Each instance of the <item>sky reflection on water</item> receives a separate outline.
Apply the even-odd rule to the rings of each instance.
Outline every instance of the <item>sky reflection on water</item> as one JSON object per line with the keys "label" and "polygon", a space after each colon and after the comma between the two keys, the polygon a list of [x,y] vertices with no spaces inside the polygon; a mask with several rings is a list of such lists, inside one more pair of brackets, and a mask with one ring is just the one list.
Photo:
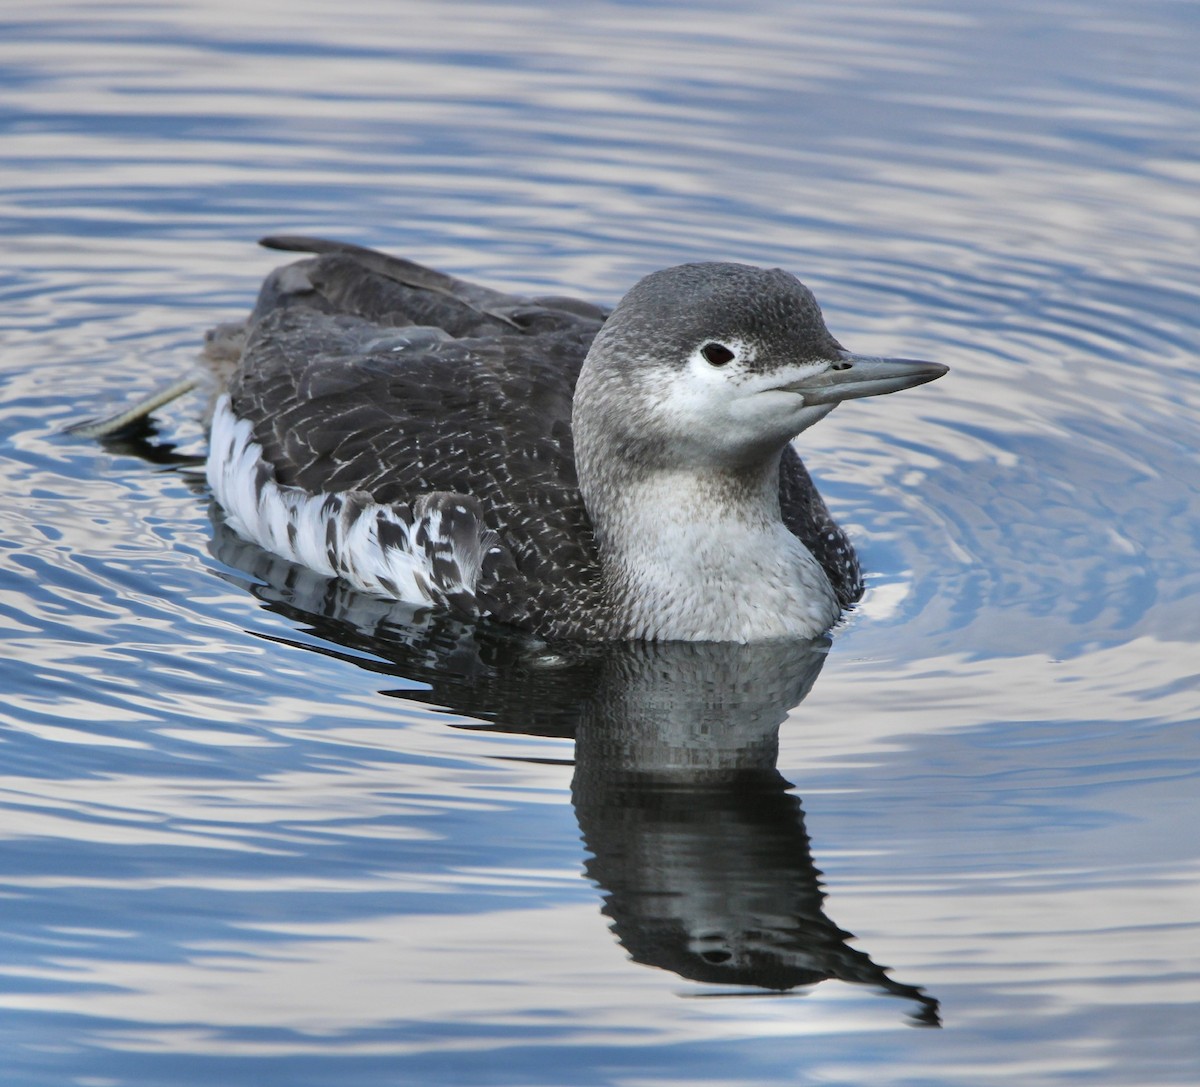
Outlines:
{"label": "sky reflection on water", "polygon": [[[0,1000],[7,1081],[18,1085],[770,1082],[1190,1086],[1200,1057],[1198,770],[1200,468],[1196,450],[1197,52],[1200,24],[1193,6],[917,4],[593,5],[338,4],[192,2],[166,9],[58,2],[3,21],[0,312],[0,683],[0,894]],[[325,233],[382,246],[490,284],[612,301],[644,271],[689,259],[740,259],[792,268],[815,290],[835,334],[854,350],[939,359],[953,373],[916,396],[847,405],[802,439],[802,450],[871,571],[869,598],[836,635],[808,697],[794,710],[786,689],[758,717],[724,688],[725,741],[683,745],[721,765],[663,781],[662,692],[648,697],[631,662],[543,659],[524,645],[377,610],[270,564],[214,527],[196,472],[175,461],[204,451],[192,405],[166,410],[149,445],[99,447],[61,437],[61,426],[139,395],[187,368],[206,326],[242,315],[277,257],[251,244],[271,231]],[[770,946],[870,976],[776,993],[686,978]],[[598,709],[623,716],[629,746],[615,753],[570,740]],[[940,1005],[943,1030],[911,1030],[919,990]],[[786,666],[750,688],[765,699]],[[905,993],[881,991],[878,963]]]}

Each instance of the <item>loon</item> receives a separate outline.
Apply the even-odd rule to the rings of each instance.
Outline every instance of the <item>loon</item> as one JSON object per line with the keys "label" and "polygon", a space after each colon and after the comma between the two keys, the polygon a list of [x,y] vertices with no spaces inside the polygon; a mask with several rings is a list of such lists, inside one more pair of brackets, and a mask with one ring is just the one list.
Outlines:
{"label": "loon", "polygon": [[270,274],[246,323],[210,332],[207,354],[225,373],[212,413],[206,478],[230,528],[254,544],[369,594],[441,607],[464,619],[488,619],[552,641],[750,641],[821,636],[863,592],[861,571],[850,541],[831,516],[790,441],[844,400],[893,392],[934,380],[948,371],[939,363],[851,355],[831,336],[811,291],[784,270],[729,263],[689,263],[647,275],[611,311],[573,298],[509,296],[373,250],[311,237],[263,238],[263,246],[311,255]]}

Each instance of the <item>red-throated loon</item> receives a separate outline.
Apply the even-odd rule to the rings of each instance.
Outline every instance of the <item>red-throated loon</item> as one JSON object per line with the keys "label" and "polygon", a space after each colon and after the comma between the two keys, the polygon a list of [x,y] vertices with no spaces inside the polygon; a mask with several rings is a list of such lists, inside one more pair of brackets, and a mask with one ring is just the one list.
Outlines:
{"label": "red-throated loon", "polygon": [[790,441],[847,399],[893,392],[936,379],[947,371],[940,364],[852,355],[829,334],[813,295],[790,273],[728,263],[687,264],[648,275],[610,311],[573,299],[511,297],[371,250],[313,238],[265,238],[268,247],[316,254],[268,276],[253,314],[235,334],[234,366],[213,413],[207,473],[212,492],[235,532],[269,550],[371,594],[443,606],[467,618],[488,618],[550,639],[744,641],[820,635],[863,591],[852,545],[829,514]]}

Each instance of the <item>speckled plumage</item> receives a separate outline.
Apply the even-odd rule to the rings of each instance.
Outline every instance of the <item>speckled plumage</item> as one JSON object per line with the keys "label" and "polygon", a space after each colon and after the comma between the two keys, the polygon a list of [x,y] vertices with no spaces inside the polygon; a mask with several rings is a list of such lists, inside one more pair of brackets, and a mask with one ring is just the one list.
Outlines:
{"label": "speckled plumage", "polygon": [[[316,544],[297,545],[295,526],[264,528],[251,524],[269,501],[336,523],[346,540],[370,537],[375,547],[416,549],[428,565],[414,574],[423,597],[466,616],[484,616],[551,638],[728,637],[736,641],[771,635],[772,626],[699,622],[692,634],[675,622],[659,625],[625,600],[637,579],[616,574],[579,487],[572,421],[573,396],[584,359],[608,315],[606,310],[572,299],[522,299],[481,288],[383,254],[325,241],[268,239],[272,246],[318,253],[269,276],[247,327],[244,349],[217,409],[208,475],[236,531],[272,550],[382,595],[406,595],[356,572],[336,551],[343,541],[330,527],[324,566]],[[765,520],[783,524],[831,600],[844,607],[859,597],[863,584],[852,546],[832,519],[793,448],[783,439],[754,454],[751,469],[730,460],[728,487],[765,478],[779,504]],[[688,327],[696,319],[642,281],[649,306],[624,302],[600,340],[617,338],[607,379],[620,395],[644,395],[649,419],[657,410],[654,391],[632,391],[643,378],[638,355],[646,344],[677,354],[720,334],[721,313],[709,329]],[[697,313],[706,312],[705,269],[727,269],[725,279],[783,277],[778,289],[768,280],[762,306],[735,320],[747,337],[765,320],[764,341],[795,339],[827,370],[841,352],[807,291],[787,274],[719,265],[691,267],[688,295]],[[635,477],[654,468],[656,443],[671,443],[649,424],[623,444],[648,443],[623,456],[630,485],[616,472],[610,481],[618,504],[642,485]],[[772,347],[744,351],[746,376],[758,379],[774,365]],[[672,511],[639,510],[639,531],[653,534]],[[722,530],[735,549],[744,516]],[[716,584],[697,586],[697,600],[728,589]],[[655,338],[657,327],[675,340],[669,348]],[[811,619],[816,634],[833,619]]]}

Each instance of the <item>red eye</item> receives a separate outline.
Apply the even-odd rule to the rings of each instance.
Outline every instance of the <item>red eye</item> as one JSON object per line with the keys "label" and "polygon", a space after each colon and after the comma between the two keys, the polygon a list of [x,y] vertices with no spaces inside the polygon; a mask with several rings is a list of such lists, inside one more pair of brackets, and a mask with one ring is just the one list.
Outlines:
{"label": "red eye", "polygon": [[724,366],[735,358],[734,352],[724,345],[719,343],[711,342],[704,345],[701,349],[701,353],[707,362],[714,366]]}

